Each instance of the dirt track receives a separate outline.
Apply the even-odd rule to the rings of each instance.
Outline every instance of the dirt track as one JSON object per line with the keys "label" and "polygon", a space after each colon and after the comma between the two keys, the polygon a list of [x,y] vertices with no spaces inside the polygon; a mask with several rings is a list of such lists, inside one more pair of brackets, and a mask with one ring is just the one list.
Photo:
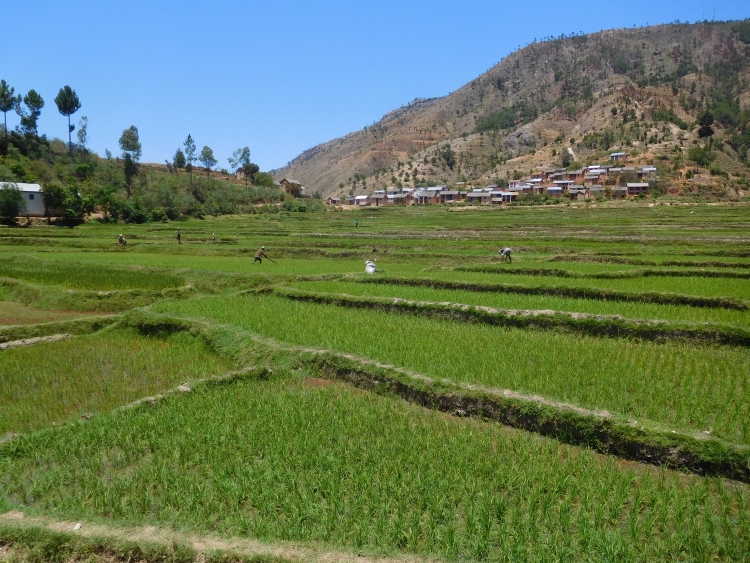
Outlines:
{"label": "dirt track", "polygon": [[[93,537],[128,542],[147,542],[168,545],[175,543],[191,546],[197,553],[196,561],[201,561],[203,554],[213,551],[224,551],[246,556],[273,556],[301,562],[338,563],[426,563],[433,560],[412,556],[380,557],[352,552],[326,550],[324,546],[311,543],[306,545],[289,542],[267,543],[249,539],[230,539],[214,536],[191,534],[152,526],[128,527],[81,521],[63,521],[37,516],[30,516],[18,511],[12,511],[0,515],[0,522],[20,527],[43,527],[51,530],[89,537]],[[0,562],[11,551],[6,548],[4,553],[0,549]],[[74,529],[77,524],[81,524],[78,530]]]}

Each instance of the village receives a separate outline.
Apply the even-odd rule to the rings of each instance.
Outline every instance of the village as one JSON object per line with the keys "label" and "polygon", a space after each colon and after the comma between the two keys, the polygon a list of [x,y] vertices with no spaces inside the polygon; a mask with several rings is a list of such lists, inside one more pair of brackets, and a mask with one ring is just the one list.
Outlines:
{"label": "village", "polygon": [[[501,205],[515,202],[524,196],[545,196],[550,199],[557,198],[568,198],[572,200],[582,200],[602,198],[621,199],[648,195],[651,191],[649,182],[657,179],[655,166],[646,164],[638,165],[627,165],[628,154],[624,152],[610,153],[610,162],[606,164],[596,164],[573,170],[562,168],[549,169],[534,173],[525,179],[509,180],[506,185],[492,184],[482,187],[473,187],[470,182],[457,182],[452,185],[441,185],[415,188],[409,187],[381,189],[369,193],[351,194],[345,197],[331,196],[325,199],[328,204],[334,206],[379,207],[393,205],[409,206],[414,205],[451,204]],[[277,185],[285,191],[293,187],[299,193],[304,193],[305,189],[300,182],[290,178],[284,178]],[[625,178],[639,181],[621,181]]]}

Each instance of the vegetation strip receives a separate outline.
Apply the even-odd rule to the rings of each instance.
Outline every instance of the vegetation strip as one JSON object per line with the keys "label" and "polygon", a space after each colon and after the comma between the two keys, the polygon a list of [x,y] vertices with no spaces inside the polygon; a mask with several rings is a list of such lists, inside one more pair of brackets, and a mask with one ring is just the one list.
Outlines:
{"label": "vegetation strip", "polygon": [[498,292],[567,297],[572,298],[650,303],[668,305],[685,305],[693,307],[712,308],[721,308],[739,310],[747,310],[748,306],[739,300],[721,297],[707,297],[651,292],[631,292],[594,288],[555,286],[532,286],[517,284],[471,282],[443,280],[427,278],[408,278],[386,277],[382,278],[363,279],[353,280],[359,283],[370,283],[387,285],[422,286],[438,289],[471,291],[476,292]]}
{"label": "vegetation strip", "polygon": [[195,288],[188,286],[160,290],[144,289],[100,290],[84,290],[68,289],[57,286],[36,285],[16,279],[0,277],[0,288],[8,300],[16,301],[42,309],[60,309],[85,312],[120,312],[134,307],[145,306],[163,299],[183,297],[187,297],[195,293]]}
{"label": "vegetation strip", "polygon": [[585,273],[562,269],[546,268],[505,268],[499,265],[481,265],[477,266],[463,266],[454,268],[455,271],[490,273],[501,274],[571,278],[618,279],[625,279],[643,277],[698,277],[744,279],[750,279],[750,272],[738,272],[695,269],[676,270],[670,269],[657,269],[653,268],[611,272]]}
{"label": "vegetation strip", "polygon": [[700,261],[670,260],[658,262],[651,260],[627,258],[611,256],[579,255],[559,255],[550,258],[548,262],[580,262],[603,263],[654,266],[669,266],[703,268],[725,268],[750,269],[750,264],[738,262],[712,261]]}
{"label": "vegetation strip", "polygon": [[623,338],[635,338],[657,342],[682,341],[706,344],[718,344],[745,347],[750,347],[750,332],[743,329],[719,325],[702,325],[664,321],[640,321],[614,316],[596,315],[584,313],[572,313],[549,310],[523,310],[501,309],[446,302],[442,303],[391,298],[363,297],[344,294],[334,294],[311,292],[283,287],[275,287],[265,290],[282,298],[356,308],[363,308],[467,322],[481,323],[498,326],[570,332],[600,337]]}
{"label": "vegetation strip", "polygon": [[38,324],[0,327],[0,343],[6,343],[63,334],[74,335],[89,334],[110,326],[118,321],[119,315],[107,315],[105,316],[91,316],[73,320],[57,321]]}
{"label": "vegetation strip", "polygon": [[[289,563],[293,561],[313,561],[319,558],[313,549],[300,547],[281,547],[250,540],[227,540],[216,537],[194,536],[166,529],[142,528],[124,528],[86,522],[78,523],[53,521],[36,517],[29,517],[17,511],[0,515],[0,547],[7,547],[26,555],[30,561],[53,561],[60,562],[89,561],[159,563]],[[344,562],[355,558],[349,554],[331,554],[340,556],[325,560]],[[77,524],[82,524],[78,529],[74,529]]]}

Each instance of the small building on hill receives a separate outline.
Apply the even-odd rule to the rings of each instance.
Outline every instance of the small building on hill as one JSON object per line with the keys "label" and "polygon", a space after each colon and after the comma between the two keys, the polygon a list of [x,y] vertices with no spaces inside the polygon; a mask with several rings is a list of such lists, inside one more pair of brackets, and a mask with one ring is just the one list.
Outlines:
{"label": "small building on hill", "polygon": [[295,195],[303,195],[305,191],[305,188],[302,183],[292,178],[288,178],[284,177],[279,183],[282,190],[288,194]]}
{"label": "small building on hill", "polygon": [[[20,215],[24,217],[46,217],[45,208],[42,196],[42,188],[39,184],[31,183],[7,182],[0,182],[0,189],[4,189],[7,187],[17,187],[22,194],[26,209]],[[51,213],[52,216],[58,213]]]}
{"label": "small building on hill", "polygon": [[341,198],[336,196],[329,196],[327,199],[327,203],[330,205],[341,205]]}
{"label": "small building on hill", "polygon": [[614,152],[610,154],[610,160],[614,162],[626,160],[628,155],[626,152]]}
{"label": "small building on hill", "polygon": [[634,183],[627,183],[627,196],[637,196],[643,194],[648,194],[649,190],[649,184],[645,182],[638,182]]}

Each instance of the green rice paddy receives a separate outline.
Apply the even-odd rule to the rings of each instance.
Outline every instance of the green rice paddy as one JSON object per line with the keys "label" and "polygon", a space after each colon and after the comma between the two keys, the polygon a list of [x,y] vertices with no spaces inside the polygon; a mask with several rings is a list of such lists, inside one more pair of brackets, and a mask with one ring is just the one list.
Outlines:
{"label": "green rice paddy", "polygon": [[[690,475],[612,457],[477,418],[462,418],[411,404],[391,394],[351,388],[304,362],[295,347],[329,350],[458,384],[542,397],[547,404],[607,413],[633,429],[645,424],[746,452],[750,446],[750,350],[745,347],[566,333],[538,328],[513,328],[291,299],[264,289],[289,287],[317,293],[619,316],[659,326],[661,320],[742,331],[750,328],[750,209],[746,205],[645,207],[628,202],[604,207],[563,206],[455,211],[443,208],[371,209],[326,214],[284,213],[142,225],[85,224],[70,230],[50,226],[0,230],[0,284],[8,301],[0,301],[0,311],[17,312],[20,335],[52,335],[50,321],[71,319],[106,306],[125,313],[111,328],[58,341],[0,350],[0,510],[18,510],[64,520],[93,519],[110,523],[167,526],[190,532],[298,542],[374,555],[414,554],[447,561],[747,561],[750,556],[750,489],[746,483]],[[418,279],[532,286],[537,294],[433,288],[408,281]],[[618,300],[544,294],[553,287],[620,291],[634,297]],[[718,299],[701,307],[658,302],[652,293]],[[130,408],[119,408],[145,397],[163,393],[186,381],[192,390]],[[512,264],[499,264],[497,249],[508,244],[514,249]],[[250,375],[195,382],[248,366]],[[377,261],[376,283],[364,274],[364,260]],[[263,244],[271,260],[252,265],[254,253]],[[129,240],[125,249],[116,245],[119,232]],[[53,312],[50,317],[32,317],[36,310]],[[173,235],[180,225],[182,244]]]}

